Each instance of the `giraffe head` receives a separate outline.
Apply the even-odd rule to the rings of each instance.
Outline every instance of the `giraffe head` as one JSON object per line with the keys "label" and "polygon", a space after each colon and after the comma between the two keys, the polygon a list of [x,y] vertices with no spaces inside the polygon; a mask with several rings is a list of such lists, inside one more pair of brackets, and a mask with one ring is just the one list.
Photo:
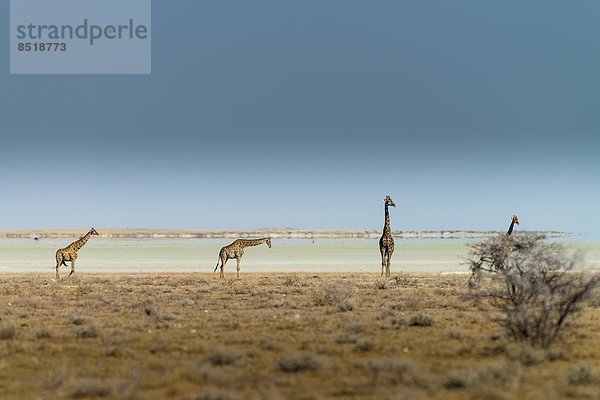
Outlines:
{"label": "giraffe head", "polygon": [[270,249],[271,247],[271,238],[267,238],[266,243],[267,244]]}
{"label": "giraffe head", "polygon": [[516,224],[516,225],[520,225],[519,224],[518,216],[517,215],[513,215],[512,218],[512,222]]}
{"label": "giraffe head", "polygon": [[389,195],[387,195],[384,200],[385,205],[388,206],[396,207],[395,203],[393,201]]}
{"label": "giraffe head", "polygon": [[93,235],[99,236],[99,233],[92,227],[90,230],[90,234]]}

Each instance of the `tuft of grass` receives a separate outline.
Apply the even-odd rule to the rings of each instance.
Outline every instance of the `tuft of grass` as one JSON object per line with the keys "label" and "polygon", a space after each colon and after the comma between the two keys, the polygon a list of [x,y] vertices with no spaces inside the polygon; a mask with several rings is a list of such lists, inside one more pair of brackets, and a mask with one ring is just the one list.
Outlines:
{"label": "tuft of grass", "polygon": [[348,311],[352,311],[355,307],[354,300],[351,298],[346,298],[341,300],[338,306],[339,311],[344,312]]}
{"label": "tuft of grass", "polygon": [[283,281],[283,285],[288,286],[300,286],[303,284],[303,280],[298,276],[297,275],[294,275],[290,276],[286,276]]}
{"label": "tuft of grass", "polygon": [[402,273],[402,274],[395,276],[391,278],[393,282],[397,285],[402,286],[412,286],[414,283],[414,279],[410,278],[408,274]]}
{"label": "tuft of grass", "polygon": [[36,334],[36,338],[39,339],[46,339],[51,338],[53,337],[52,332],[44,328],[41,328]]}
{"label": "tuft of grass", "polygon": [[88,318],[83,315],[79,313],[70,313],[68,316],[69,321],[74,325],[78,325],[77,326],[86,324],[88,322]]}
{"label": "tuft of grass", "polygon": [[322,287],[314,290],[312,296],[314,305],[318,306],[335,305],[339,305],[344,300],[353,298],[354,291],[352,287],[345,285],[339,285],[333,284],[328,286]]}
{"label": "tuft of grass", "polygon": [[93,325],[89,325],[78,329],[76,333],[78,338],[86,339],[91,338],[95,338],[99,336],[99,331],[97,327]]}
{"label": "tuft of grass", "polygon": [[323,364],[321,358],[310,354],[306,354],[302,355],[298,354],[289,354],[278,362],[278,366],[281,371],[287,373],[294,373],[304,371],[313,371],[321,369]]}
{"label": "tuft of grass", "polygon": [[594,370],[592,366],[588,364],[583,364],[571,368],[567,371],[566,378],[569,385],[592,385],[600,382],[600,378],[598,374]]}
{"label": "tuft of grass", "polygon": [[359,340],[354,347],[356,351],[361,352],[368,352],[372,350],[375,346],[373,342],[365,339],[366,340]]}
{"label": "tuft of grass", "polygon": [[225,348],[218,348],[213,350],[209,356],[208,360],[211,364],[216,366],[225,365],[231,365],[235,363],[241,359],[241,355],[237,352],[233,350]]}
{"label": "tuft of grass", "polygon": [[383,279],[379,279],[376,281],[375,288],[380,290],[384,290],[388,288],[388,280]]}
{"label": "tuft of grass", "polygon": [[7,322],[9,323],[4,323],[0,328],[0,340],[7,340],[14,339],[16,335],[16,327],[14,323],[13,323]]}
{"label": "tuft of grass", "polygon": [[411,361],[392,358],[381,358],[377,359],[371,359],[358,364],[371,378],[374,383],[379,382],[383,382],[390,383],[395,385],[400,384],[414,384],[417,380],[417,375],[415,366]]}
{"label": "tuft of grass", "polygon": [[191,399],[196,400],[229,400],[233,399],[227,394],[219,391],[212,390],[209,390],[203,392],[196,395]]}
{"label": "tuft of grass", "polygon": [[96,397],[107,398],[112,398],[114,390],[110,383],[104,380],[93,378],[83,378],[71,383],[69,386],[69,392],[71,393],[71,397],[76,398],[92,398]]}
{"label": "tuft of grass", "polygon": [[468,384],[467,379],[463,376],[457,375],[453,375],[446,380],[443,385],[445,388],[455,390],[459,389],[463,389],[468,386]]}
{"label": "tuft of grass", "polygon": [[155,305],[150,303],[151,304],[146,304],[144,307],[144,312],[147,316],[154,317],[158,319],[160,319],[160,313],[158,309]]}
{"label": "tuft of grass", "polygon": [[476,381],[479,386],[489,388],[499,388],[507,390],[511,390],[515,389],[523,378],[523,370],[520,364],[515,362],[497,362],[484,367],[477,372]]}
{"label": "tuft of grass", "polygon": [[432,326],[434,321],[433,318],[427,315],[421,314],[416,314],[411,317],[409,321],[409,326],[414,326],[425,327]]}
{"label": "tuft of grass", "polygon": [[529,366],[537,364],[542,362],[546,360],[546,352],[537,348],[532,347],[529,343],[524,342],[522,343],[514,343],[507,346],[505,350],[507,356],[511,359],[520,363],[525,366]]}

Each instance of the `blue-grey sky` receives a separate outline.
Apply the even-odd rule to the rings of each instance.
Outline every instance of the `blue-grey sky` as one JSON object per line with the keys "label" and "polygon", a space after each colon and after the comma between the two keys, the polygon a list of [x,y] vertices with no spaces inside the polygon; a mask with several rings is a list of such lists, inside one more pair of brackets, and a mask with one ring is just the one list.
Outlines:
{"label": "blue-grey sky", "polygon": [[389,193],[399,206],[391,214],[394,229],[505,229],[513,213],[519,213],[522,229],[563,230],[600,236],[600,1],[502,1],[212,0],[153,1],[152,75],[107,76],[9,75],[9,1],[0,0],[0,133],[0,229],[123,227],[220,229],[275,227],[373,229],[383,225],[382,197]]}

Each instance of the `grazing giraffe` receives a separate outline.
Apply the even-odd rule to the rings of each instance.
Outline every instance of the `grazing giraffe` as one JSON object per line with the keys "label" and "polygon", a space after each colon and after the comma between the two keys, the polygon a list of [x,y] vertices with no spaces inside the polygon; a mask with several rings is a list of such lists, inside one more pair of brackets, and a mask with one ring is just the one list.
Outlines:
{"label": "grazing giraffe", "polygon": [[67,266],[66,262],[68,261],[71,262],[71,271],[69,277],[74,274],[75,270],[75,262],[78,256],[78,251],[86,244],[90,237],[94,235],[99,236],[98,232],[92,227],[89,232],[78,240],[72,243],[68,246],[64,248],[60,249],[56,252],[56,279],[60,279],[59,271],[59,267],[62,265]]}
{"label": "grazing giraffe", "polygon": [[512,218],[511,223],[507,232],[506,235],[509,236],[512,234],[514,227],[515,223],[517,225],[519,225],[518,215],[513,215]]}
{"label": "grazing giraffe", "polygon": [[382,267],[381,272],[381,276],[383,276],[385,271],[386,277],[390,277],[390,268],[392,255],[394,251],[394,241],[392,236],[392,232],[390,226],[390,218],[388,208],[388,206],[397,207],[389,195],[384,199],[385,217],[385,222],[382,236],[379,241],[380,252],[382,261],[381,260]]}
{"label": "grazing giraffe", "polygon": [[228,260],[229,259],[237,259],[237,277],[239,280],[240,265],[242,257],[244,254],[244,248],[252,246],[256,246],[265,243],[271,248],[271,238],[261,238],[259,239],[238,239],[229,245],[222,248],[219,253],[219,259],[213,272],[216,272],[219,267],[219,262],[221,262],[220,271],[220,278],[224,278],[224,267]]}

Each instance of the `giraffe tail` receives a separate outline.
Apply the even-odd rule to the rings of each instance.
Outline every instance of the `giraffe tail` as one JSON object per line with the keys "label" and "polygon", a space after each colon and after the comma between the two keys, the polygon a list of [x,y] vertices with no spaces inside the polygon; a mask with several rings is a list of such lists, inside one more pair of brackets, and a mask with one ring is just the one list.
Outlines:
{"label": "giraffe tail", "polygon": [[214,273],[216,272],[219,266],[220,259],[218,260],[213,272]]}

